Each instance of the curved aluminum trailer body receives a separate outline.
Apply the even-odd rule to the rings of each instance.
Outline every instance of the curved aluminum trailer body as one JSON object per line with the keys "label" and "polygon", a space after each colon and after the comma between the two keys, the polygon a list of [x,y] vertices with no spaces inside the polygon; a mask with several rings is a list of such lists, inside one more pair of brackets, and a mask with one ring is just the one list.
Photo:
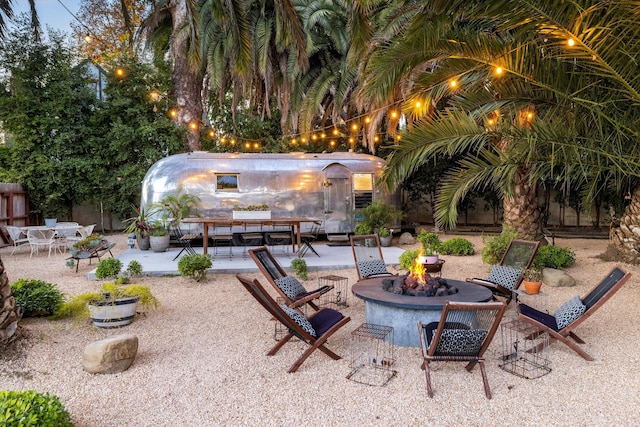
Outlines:
{"label": "curved aluminum trailer body", "polygon": [[194,152],[170,156],[160,160],[149,169],[142,183],[141,207],[157,201],[181,186],[190,194],[196,195],[200,200],[198,211],[199,216],[218,218],[231,217],[233,205],[243,206],[265,204],[269,206],[273,217],[311,217],[321,219],[323,224],[321,231],[328,234],[346,234],[352,232],[355,223],[354,210],[380,200],[395,204],[395,200],[377,184],[385,164],[383,159],[370,155],[346,152],[324,153],[221,153]]}

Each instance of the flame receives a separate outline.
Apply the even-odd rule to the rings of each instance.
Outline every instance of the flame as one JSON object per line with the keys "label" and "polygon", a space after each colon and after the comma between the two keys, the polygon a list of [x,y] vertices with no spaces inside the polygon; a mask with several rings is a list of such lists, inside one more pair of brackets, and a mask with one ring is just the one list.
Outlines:
{"label": "flame", "polygon": [[412,278],[422,284],[425,284],[426,280],[426,271],[424,265],[419,261],[423,254],[423,250],[420,250],[417,256],[413,261],[413,263],[409,271]]}

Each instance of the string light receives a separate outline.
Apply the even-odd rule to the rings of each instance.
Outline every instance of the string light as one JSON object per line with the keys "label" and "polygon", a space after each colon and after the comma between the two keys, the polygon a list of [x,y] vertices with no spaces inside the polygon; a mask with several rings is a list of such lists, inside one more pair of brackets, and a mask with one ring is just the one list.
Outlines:
{"label": "string light", "polygon": [[567,43],[569,47],[573,47],[575,44],[575,40],[572,38],[571,38],[567,40]]}
{"label": "string light", "polygon": [[115,69],[115,73],[116,77],[120,78],[124,78],[124,77],[126,73],[123,67],[118,67]]}
{"label": "string light", "polygon": [[177,116],[177,110],[172,108],[172,109],[169,110],[169,116],[172,118],[176,118]]}
{"label": "string light", "polygon": [[495,72],[496,75],[502,75],[504,71],[502,67],[496,67]]}
{"label": "string light", "polygon": [[449,86],[452,88],[456,88],[458,84],[456,80],[454,79],[453,79],[449,81]]}
{"label": "string light", "polygon": [[196,131],[194,130],[198,130],[198,123],[194,121],[193,121],[189,123],[189,127],[190,129]]}

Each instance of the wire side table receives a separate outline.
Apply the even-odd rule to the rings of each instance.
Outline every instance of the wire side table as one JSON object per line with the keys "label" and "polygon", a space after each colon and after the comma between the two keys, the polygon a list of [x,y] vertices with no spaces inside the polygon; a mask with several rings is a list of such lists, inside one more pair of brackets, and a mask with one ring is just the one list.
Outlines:
{"label": "wire side table", "polygon": [[529,323],[518,320],[514,320],[501,325],[502,341],[502,354],[500,367],[504,370],[518,376],[529,379],[535,379],[547,374],[551,371],[550,362],[547,356],[547,348],[549,344],[549,337],[548,333],[540,330]]}
{"label": "wire side table", "polygon": [[393,327],[373,324],[369,323],[364,323],[354,330],[351,334],[351,361],[350,366],[352,369],[346,378],[359,383],[375,386],[384,386],[395,376],[397,372],[391,368],[395,363],[394,347],[393,342]]}
{"label": "wire side table", "polygon": [[337,306],[342,306],[347,307],[348,303],[347,299],[348,295],[348,278],[335,275],[328,275],[317,278],[319,287],[333,285],[334,288],[329,292],[326,293],[321,301],[322,305],[334,304]]}

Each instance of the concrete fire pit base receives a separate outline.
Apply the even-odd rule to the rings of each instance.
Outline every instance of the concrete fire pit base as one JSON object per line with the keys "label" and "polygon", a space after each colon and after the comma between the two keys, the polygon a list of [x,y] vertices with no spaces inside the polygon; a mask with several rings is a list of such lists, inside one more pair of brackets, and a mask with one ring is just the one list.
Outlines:
{"label": "concrete fire pit base", "polygon": [[440,297],[423,297],[393,294],[382,289],[382,278],[374,278],[361,281],[352,286],[352,293],[357,297],[365,301],[366,313],[366,322],[381,325],[394,327],[394,345],[406,347],[420,347],[420,342],[417,327],[417,322],[427,323],[439,321],[443,305],[446,300],[458,302],[485,302],[490,300],[492,296],[491,291],[484,287],[457,280],[446,279],[448,283],[458,289],[458,293]]}

